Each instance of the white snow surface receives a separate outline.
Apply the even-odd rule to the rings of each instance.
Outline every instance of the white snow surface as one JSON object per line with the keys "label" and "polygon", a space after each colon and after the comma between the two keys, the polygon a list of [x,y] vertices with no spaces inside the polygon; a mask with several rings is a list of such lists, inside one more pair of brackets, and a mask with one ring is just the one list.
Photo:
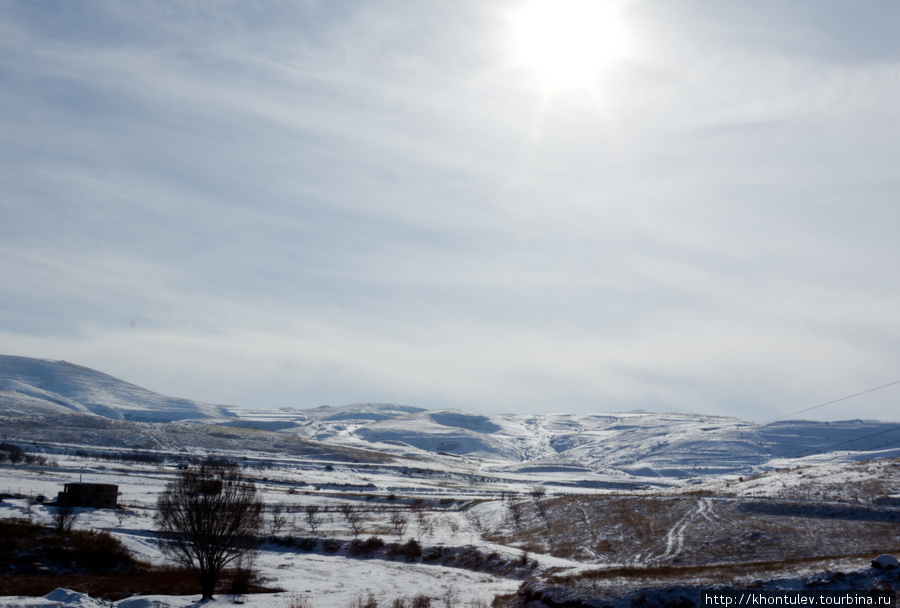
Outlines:
{"label": "white snow surface", "polygon": [[[0,605],[8,608],[31,607],[64,608],[106,608],[107,604],[85,594],[62,588],[58,588],[41,598],[0,598]],[[151,608],[148,604],[140,608]]]}
{"label": "white snow surface", "polygon": [[4,392],[31,397],[43,401],[45,405],[61,406],[76,412],[91,413],[109,418],[137,421],[162,422],[177,420],[232,416],[225,406],[208,404],[191,400],[164,396],[91,369],[66,362],[4,355],[0,355],[0,393]]}

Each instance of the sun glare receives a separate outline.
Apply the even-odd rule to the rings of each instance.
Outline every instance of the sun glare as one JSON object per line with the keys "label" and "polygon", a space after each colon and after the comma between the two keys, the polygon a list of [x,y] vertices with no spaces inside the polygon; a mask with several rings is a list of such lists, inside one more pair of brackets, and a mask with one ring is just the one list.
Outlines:
{"label": "sun glare", "polygon": [[533,0],[514,17],[516,61],[534,71],[546,88],[555,89],[562,87],[587,86],[594,82],[599,72],[608,65],[622,50],[624,42],[623,30],[612,0]]}

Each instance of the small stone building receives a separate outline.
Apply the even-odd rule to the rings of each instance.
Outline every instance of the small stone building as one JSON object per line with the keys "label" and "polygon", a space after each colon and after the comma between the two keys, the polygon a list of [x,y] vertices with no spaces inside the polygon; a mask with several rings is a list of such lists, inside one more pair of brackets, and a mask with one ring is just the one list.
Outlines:
{"label": "small stone building", "polygon": [[66,483],[63,491],[58,493],[57,502],[58,506],[68,507],[108,508],[113,509],[118,508],[118,486],[113,484],[71,483]]}

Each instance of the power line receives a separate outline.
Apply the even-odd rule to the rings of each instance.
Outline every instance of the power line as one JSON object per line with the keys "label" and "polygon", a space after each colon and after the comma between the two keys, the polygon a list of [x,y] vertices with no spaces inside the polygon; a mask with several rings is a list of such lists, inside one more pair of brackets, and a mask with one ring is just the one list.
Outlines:
{"label": "power line", "polygon": [[[838,447],[857,442],[873,437],[895,431],[900,430],[900,426],[896,426],[888,429],[832,445],[815,448],[807,452],[800,454],[798,457],[802,458],[808,456],[816,454],[821,454],[833,450]],[[896,443],[900,443],[900,440],[896,440],[860,451],[871,451],[885,447]]]}
{"label": "power line", "polygon": [[776,421],[795,416],[799,414],[814,410],[823,407],[869,393],[895,385],[900,384],[900,380],[898,380],[893,382],[857,393],[850,395],[798,411],[760,423],[760,427]]}
{"label": "power line", "polygon": [[[760,426],[764,426],[776,421],[791,417],[829,405],[853,398],[899,384],[900,380],[899,380],[830,401],[776,418],[767,421],[760,424]],[[858,442],[873,437],[894,431],[900,430],[899,426],[828,446],[822,446],[800,454],[798,457],[802,458],[811,455],[824,453],[845,445]],[[894,441],[871,449],[877,449],[899,442]]]}
{"label": "power line", "polygon": [[893,441],[878,445],[868,451],[872,451],[878,449],[879,449],[896,444],[900,444],[900,440],[897,440]]}

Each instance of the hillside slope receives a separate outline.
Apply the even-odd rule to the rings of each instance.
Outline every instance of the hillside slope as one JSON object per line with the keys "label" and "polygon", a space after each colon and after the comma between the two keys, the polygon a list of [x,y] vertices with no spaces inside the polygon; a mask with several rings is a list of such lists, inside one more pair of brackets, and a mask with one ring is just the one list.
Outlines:
{"label": "hillside slope", "polygon": [[425,458],[438,454],[450,454],[512,474],[537,474],[564,477],[601,476],[608,480],[656,479],[663,480],[688,479],[729,474],[746,474],[770,466],[785,466],[786,461],[810,459],[847,461],[873,457],[900,456],[900,423],[856,420],[835,422],[785,421],[762,425],[736,418],[686,413],[623,412],[529,415],[514,414],[484,415],[457,410],[425,410],[405,406],[367,403],[344,406],[273,412],[246,412],[247,418],[231,424],[256,428],[272,428],[311,439]]}
{"label": "hillside slope", "polygon": [[0,391],[25,396],[81,413],[90,413],[112,419],[153,422],[169,422],[178,420],[229,417],[234,416],[226,407],[162,395],[88,368],[65,362],[23,357],[0,355]]}

